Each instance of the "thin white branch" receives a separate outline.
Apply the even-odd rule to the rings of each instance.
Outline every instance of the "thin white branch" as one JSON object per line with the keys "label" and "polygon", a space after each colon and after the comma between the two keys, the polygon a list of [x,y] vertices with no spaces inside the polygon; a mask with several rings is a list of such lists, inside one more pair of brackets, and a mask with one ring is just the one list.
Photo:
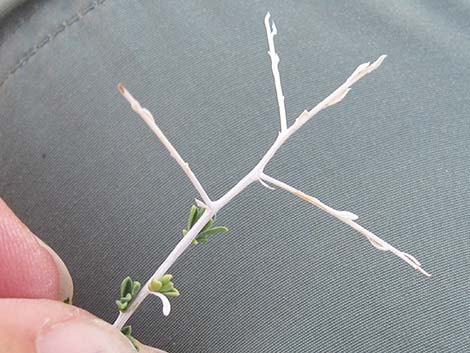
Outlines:
{"label": "thin white branch", "polygon": [[295,131],[320,111],[324,109],[340,102],[349,92],[352,85],[361,79],[368,74],[372,72],[378,68],[382,63],[386,57],[386,55],[381,55],[376,61],[371,64],[369,62],[359,65],[356,69],[345,82],[332,93],[322,101],[309,111],[304,111],[296,120],[295,124],[291,127]]}
{"label": "thin white branch", "polygon": [[281,129],[281,132],[287,130],[287,124],[285,102],[285,98],[283,94],[278,66],[280,59],[278,55],[275,50],[274,37],[277,33],[277,29],[273,20],[272,25],[272,30],[270,23],[270,13],[268,12],[265,17],[264,21],[265,25],[268,42],[269,49],[268,53],[271,59],[271,65],[274,78],[277,97],[279,109]]}
{"label": "thin white branch", "polygon": [[286,130],[280,132],[275,142],[266,153],[255,168],[258,172],[262,172],[267,164],[273,157],[279,148],[298,130],[315,115],[324,109],[340,102],[347,94],[350,90],[351,86],[366,75],[370,73],[380,66],[380,65],[386,57],[386,55],[382,55],[372,64],[367,63],[359,65],[356,69],[345,82],[326,98],[309,111],[306,110],[300,114],[293,124]]}
{"label": "thin white branch", "polygon": [[168,270],[191,244],[201,230],[214,215],[216,212],[210,209],[206,209],[204,213],[183,238],[179,242],[164,261],[158,268],[152,277],[142,287],[138,294],[132,301],[126,311],[121,313],[113,324],[117,328],[121,329],[139,306],[148,295],[153,294],[148,288],[149,285],[153,279],[161,280],[162,277],[166,274]]}
{"label": "thin white branch", "polygon": [[260,178],[262,177],[258,178],[258,180],[262,186],[263,186],[270,190],[275,190],[275,188],[271,186],[265,182],[264,182],[262,178]]}
{"label": "thin white branch", "polygon": [[423,270],[418,260],[411,255],[397,249],[374,234],[357,223],[355,221],[358,217],[354,214],[348,211],[339,211],[325,204],[316,198],[308,195],[299,190],[296,189],[291,186],[265,174],[261,174],[261,178],[265,181],[285,190],[302,199],[314,205],[355,229],[357,231],[366,237],[373,246],[382,251],[389,251],[402,259],[418,271],[428,276],[432,275]]}
{"label": "thin white branch", "polygon": [[160,140],[183,170],[202,198],[204,203],[210,207],[212,202],[200,182],[190,168],[188,163],[184,161],[177,151],[157,125],[153,116],[146,108],[141,107],[140,103],[130,94],[122,84],[118,84],[119,91],[128,102],[130,103],[131,107],[142,119],[150,128]]}
{"label": "thin white branch", "polygon": [[150,294],[151,294],[158,297],[161,301],[163,306],[162,309],[163,314],[164,316],[168,316],[170,313],[171,309],[171,305],[168,299],[164,294],[157,292],[150,292]]}

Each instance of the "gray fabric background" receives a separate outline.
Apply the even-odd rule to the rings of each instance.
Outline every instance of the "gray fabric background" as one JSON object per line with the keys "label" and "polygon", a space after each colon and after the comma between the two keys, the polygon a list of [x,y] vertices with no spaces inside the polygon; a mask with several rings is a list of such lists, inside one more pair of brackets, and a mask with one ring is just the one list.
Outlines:
{"label": "gray fabric background", "polygon": [[162,318],[160,303],[149,298],[131,320],[137,338],[171,352],[470,352],[470,215],[470,85],[470,6],[468,1],[188,1],[28,1],[4,17],[0,26],[0,193],[24,221],[62,256],[75,280],[75,303],[110,321],[115,320],[118,285],[126,274],[145,281],[180,239],[195,192],[168,153],[118,94],[115,86],[121,81],[158,118],[157,122],[192,167],[213,198],[219,197],[249,171],[272,143],[278,131],[277,109],[263,21],[266,10],[270,10],[279,30],[276,43],[290,123],[302,110],[313,106],[345,80],[358,64],[388,53],[384,66],[355,86],[344,102],[322,113],[295,135],[270,164],[266,172],[322,199],[334,207],[358,213],[361,223],[399,248],[415,255],[434,276],[429,280],[392,255],[378,251],[356,232],[291,195],[253,185],[220,213],[219,220],[231,228],[230,234],[215,237],[208,245],[191,248],[171,270],[182,296],[173,300],[172,315]]}

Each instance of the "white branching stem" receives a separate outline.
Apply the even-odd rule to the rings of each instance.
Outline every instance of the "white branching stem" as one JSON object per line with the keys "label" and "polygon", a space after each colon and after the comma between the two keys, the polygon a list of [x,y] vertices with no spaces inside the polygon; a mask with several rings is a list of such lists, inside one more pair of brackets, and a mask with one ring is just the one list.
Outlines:
{"label": "white branching stem", "polygon": [[148,287],[153,278],[160,280],[166,273],[180,255],[191,245],[192,241],[198,234],[201,230],[214,215],[213,211],[207,209],[201,217],[181,240],[155,272],[149,279],[139,292],[125,312],[120,312],[119,316],[113,325],[118,328],[121,329],[146,297],[151,294],[151,293]]}
{"label": "white branching stem", "polygon": [[188,163],[184,161],[177,151],[156,124],[154,117],[146,108],[141,107],[140,103],[128,92],[122,84],[118,84],[118,89],[123,96],[130,104],[132,108],[143,120],[157,136],[170,153],[171,156],[176,160],[198,192],[206,205],[210,205],[211,201],[208,195],[195,175],[190,168]]}
{"label": "white branching stem", "polygon": [[277,33],[277,29],[273,20],[272,25],[272,29],[270,23],[270,13],[268,12],[265,17],[264,23],[265,23],[269,49],[268,53],[271,59],[273,76],[274,80],[279,109],[281,129],[281,132],[287,130],[287,123],[285,103],[285,98],[283,94],[278,66],[280,59],[278,55],[275,50],[274,37]]}
{"label": "white branching stem", "polygon": [[316,199],[284,183],[264,174],[264,168],[283,144],[299,129],[314,116],[324,109],[340,102],[347,94],[353,84],[380,66],[386,56],[382,55],[373,64],[367,63],[360,65],[356,69],[344,83],[326,98],[309,111],[302,112],[292,125],[288,129],[285,117],[284,99],[280,83],[280,78],[277,66],[279,59],[274,50],[273,38],[277,31],[275,25],[271,31],[269,23],[269,12],[265,19],[265,23],[272,62],[273,73],[275,81],[281,118],[281,130],[273,144],[254,168],[223,196],[215,201],[211,201],[189,166],[180,156],[156,124],[152,114],[140,105],[138,101],[121,85],[118,86],[119,90],[131,105],[132,109],[143,119],[170,152],[187,175],[203,199],[203,203],[197,203],[207,209],[204,214],[181,240],[133,300],[125,312],[120,314],[113,325],[121,329],[126,322],[145,298],[149,295],[148,285],[153,278],[160,280],[167,271],[184,251],[190,246],[192,241],[211,218],[237,195],[253,182],[259,182],[263,185],[270,188],[270,184],[282,188],[311,203],[347,224],[365,236],[379,250],[392,252],[417,270],[429,276],[421,267],[420,263],[412,256],[398,250],[355,222],[357,216],[350,212],[335,210]]}
{"label": "white branching stem", "polygon": [[358,219],[358,216],[348,211],[339,211],[325,204],[316,198],[308,195],[283,182],[262,173],[261,179],[270,184],[285,190],[302,199],[312,204],[336,218],[350,226],[366,237],[373,246],[382,251],[389,251],[402,259],[418,271],[430,277],[431,275],[422,269],[418,260],[411,255],[397,249],[374,234],[354,221]]}

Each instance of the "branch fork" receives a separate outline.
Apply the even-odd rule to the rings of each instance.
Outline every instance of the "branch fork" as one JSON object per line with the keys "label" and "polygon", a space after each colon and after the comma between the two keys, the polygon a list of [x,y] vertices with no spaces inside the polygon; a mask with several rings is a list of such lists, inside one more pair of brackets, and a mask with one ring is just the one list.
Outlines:
{"label": "branch fork", "polygon": [[[306,194],[285,183],[265,174],[264,168],[283,144],[299,129],[316,114],[325,109],[342,101],[350,91],[352,85],[379,67],[387,56],[381,55],[375,62],[362,64],[357,67],[344,83],[323,100],[310,110],[304,110],[290,127],[287,126],[286,111],[278,66],[280,60],[274,45],[274,37],[277,33],[277,29],[268,12],[264,19],[272,70],[279,109],[280,131],[275,141],[255,167],[222,197],[216,201],[211,200],[200,182],[190,168],[157,125],[153,115],[145,108],[119,83],[118,90],[129,103],[131,107],[142,119],[160,140],[183,170],[203,201],[196,199],[197,206],[207,209],[204,213],[172,251],[132,302],[126,312],[121,312],[114,325],[119,328],[123,327],[126,322],[145,298],[152,293],[148,290],[148,286],[152,279],[160,279],[187,248],[205,225],[216,213],[253,182],[258,182],[265,187],[274,190],[273,186],[283,189],[321,209],[354,229],[366,237],[373,246],[382,251],[389,251],[403,260],[415,269],[427,276],[431,275],[422,269],[421,265],[417,259],[411,255],[397,249],[357,223],[358,216],[351,212],[337,210],[325,204],[316,198]],[[170,304],[160,297],[163,301],[165,314],[169,313]]]}

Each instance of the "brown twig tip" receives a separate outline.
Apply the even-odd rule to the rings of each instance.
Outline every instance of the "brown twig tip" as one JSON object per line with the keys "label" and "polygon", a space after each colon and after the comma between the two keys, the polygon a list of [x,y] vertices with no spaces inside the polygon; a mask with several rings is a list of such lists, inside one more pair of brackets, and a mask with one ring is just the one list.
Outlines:
{"label": "brown twig tip", "polygon": [[117,86],[118,89],[121,94],[125,94],[126,89],[125,88],[122,83],[119,83]]}

